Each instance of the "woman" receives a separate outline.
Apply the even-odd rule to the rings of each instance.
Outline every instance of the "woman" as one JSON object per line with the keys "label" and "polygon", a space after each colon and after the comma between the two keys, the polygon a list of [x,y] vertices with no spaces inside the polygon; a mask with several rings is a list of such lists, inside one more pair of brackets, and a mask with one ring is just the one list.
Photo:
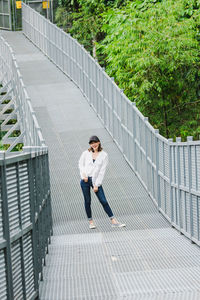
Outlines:
{"label": "woman", "polygon": [[95,193],[111,221],[112,227],[124,227],[127,225],[119,223],[115,218],[112,211],[107,201],[102,187],[102,183],[108,162],[108,157],[107,153],[103,151],[99,138],[96,136],[92,136],[89,141],[90,148],[82,153],[79,162],[79,166],[81,178],[81,186],[85,202],[85,208],[86,212],[89,222],[89,229],[95,229],[96,227],[92,218],[91,205],[91,199],[90,188],[92,187]]}

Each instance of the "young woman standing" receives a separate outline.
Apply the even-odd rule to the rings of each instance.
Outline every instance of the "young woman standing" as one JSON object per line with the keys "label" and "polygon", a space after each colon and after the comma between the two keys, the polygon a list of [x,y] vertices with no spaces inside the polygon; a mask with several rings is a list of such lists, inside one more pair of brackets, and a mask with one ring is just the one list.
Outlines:
{"label": "young woman standing", "polygon": [[111,221],[112,227],[125,227],[126,225],[118,222],[114,216],[105,196],[102,186],[102,183],[108,162],[108,157],[107,153],[103,151],[99,138],[96,136],[92,136],[89,141],[90,148],[83,152],[79,160],[79,166],[81,178],[81,182],[80,182],[85,202],[85,208],[86,212],[89,222],[89,228],[92,229],[96,228],[96,227],[92,218],[91,205],[91,198],[90,189],[92,188],[103,207],[104,210],[107,214]]}

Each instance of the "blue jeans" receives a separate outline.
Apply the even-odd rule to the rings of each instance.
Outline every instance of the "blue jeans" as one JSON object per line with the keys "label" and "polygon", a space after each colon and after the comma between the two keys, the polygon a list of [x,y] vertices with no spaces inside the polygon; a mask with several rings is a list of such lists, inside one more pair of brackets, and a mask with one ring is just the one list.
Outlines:
{"label": "blue jeans", "polygon": [[[92,178],[90,177],[88,177],[88,182],[84,182],[84,180],[80,180],[82,181],[80,182],[84,198],[85,202],[85,208],[87,216],[89,220],[92,220],[91,203],[91,195],[90,190],[91,186],[93,189]],[[99,186],[98,189],[99,190],[95,193],[97,197],[102,205],[104,209],[104,210],[111,219],[113,218],[113,214],[111,209],[108,203],[103,190],[102,186]]]}

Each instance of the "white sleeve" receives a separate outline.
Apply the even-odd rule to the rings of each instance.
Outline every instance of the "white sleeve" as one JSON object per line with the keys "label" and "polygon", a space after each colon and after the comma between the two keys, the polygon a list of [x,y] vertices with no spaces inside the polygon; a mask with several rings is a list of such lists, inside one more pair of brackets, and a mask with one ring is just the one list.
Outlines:
{"label": "white sleeve", "polygon": [[106,168],[108,164],[108,156],[106,152],[106,155],[104,159],[103,163],[101,167],[98,175],[95,182],[95,186],[99,186],[98,187],[101,185],[105,174]]}
{"label": "white sleeve", "polygon": [[81,179],[84,179],[82,178],[86,177],[85,170],[85,158],[86,154],[85,151],[84,151],[81,156],[79,160],[79,167]]}

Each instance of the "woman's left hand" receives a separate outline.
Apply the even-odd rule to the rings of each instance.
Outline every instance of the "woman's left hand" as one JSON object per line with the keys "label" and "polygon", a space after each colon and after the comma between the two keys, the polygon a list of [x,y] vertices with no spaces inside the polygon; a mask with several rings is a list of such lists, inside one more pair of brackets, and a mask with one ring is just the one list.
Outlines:
{"label": "woman's left hand", "polygon": [[98,192],[98,186],[94,186],[93,190],[95,191],[93,192]]}

